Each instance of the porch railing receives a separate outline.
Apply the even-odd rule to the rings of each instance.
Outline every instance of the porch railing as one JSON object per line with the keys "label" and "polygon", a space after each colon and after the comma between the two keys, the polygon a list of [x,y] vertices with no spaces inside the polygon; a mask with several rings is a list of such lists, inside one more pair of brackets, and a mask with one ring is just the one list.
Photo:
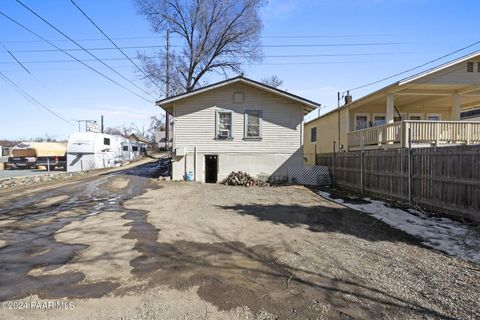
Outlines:
{"label": "porch railing", "polygon": [[363,140],[364,146],[371,146],[375,145],[387,147],[408,147],[408,132],[411,127],[411,141],[412,145],[432,145],[465,144],[480,144],[480,122],[464,121],[439,121],[409,120],[362,129],[348,133],[348,148],[360,148]]}

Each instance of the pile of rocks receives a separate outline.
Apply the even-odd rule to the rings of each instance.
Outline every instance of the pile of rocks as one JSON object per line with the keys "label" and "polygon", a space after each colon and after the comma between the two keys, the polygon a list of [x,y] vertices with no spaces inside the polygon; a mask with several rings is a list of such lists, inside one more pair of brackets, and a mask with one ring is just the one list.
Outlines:
{"label": "pile of rocks", "polygon": [[67,179],[76,176],[85,174],[85,172],[77,172],[73,173],[61,172],[55,172],[50,174],[30,176],[26,177],[16,177],[0,179],[0,190],[4,190],[11,189],[24,186],[31,186],[43,183],[54,181]]}
{"label": "pile of rocks", "polygon": [[244,187],[259,186],[263,187],[271,185],[269,183],[262,180],[256,179],[247,173],[240,171],[236,172],[232,172],[228,177],[224,179],[221,183],[225,185],[236,186],[246,186]]}

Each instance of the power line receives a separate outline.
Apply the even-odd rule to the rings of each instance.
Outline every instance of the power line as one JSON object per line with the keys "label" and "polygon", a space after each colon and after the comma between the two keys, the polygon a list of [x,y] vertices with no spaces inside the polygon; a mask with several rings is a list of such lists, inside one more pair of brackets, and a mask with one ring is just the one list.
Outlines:
{"label": "power line", "polygon": [[33,104],[35,104],[43,108],[58,118],[68,123],[70,123],[69,121],[58,114],[52,110],[48,107],[41,103],[29,94],[17,84],[3,73],[0,70],[0,76],[4,81],[8,83],[12,86],[23,96]]}
{"label": "power line", "polygon": [[[280,35],[260,36],[260,38],[265,39],[301,39],[324,38],[351,38],[387,36],[388,35],[376,35],[374,34],[370,35],[365,35]],[[164,36],[133,36],[131,37],[111,37],[112,40],[128,40],[151,39],[164,39]],[[2,42],[9,43],[31,43],[42,42],[37,40],[5,40]],[[106,39],[100,38],[83,38],[81,39],[76,39],[76,41],[80,41],[84,42],[89,41],[103,41]],[[49,41],[56,42],[65,42],[70,41],[63,39],[58,39]],[[181,37],[173,35],[172,38],[179,38]]]}
{"label": "power line", "polygon": [[[249,65],[262,66],[275,66],[304,65],[308,66],[317,65],[340,65],[351,64],[380,63],[384,63],[388,61],[382,60],[373,60],[371,61],[343,61],[321,62],[289,62],[281,63],[283,62],[277,63],[254,63]],[[57,68],[53,67],[47,68],[33,68],[32,71],[66,71],[81,70],[85,70],[85,68],[79,67],[61,67]],[[123,65],[118,65],[114,68],[128,68],[131,66]],[[100,67],[97,69],[107,69],[104,67]],[[13,70],[8,72],[14,72]]]}
{"label": "power line", "polygon": [[480,44],[480,41],[478,41],[461,48],[444,55],[435,59],[429,61],[420,65],[416,66],[401,72],[395,74],[376,81],[371,82],[354,88],[346,91],[352,91],[360,89],[377,84],[379,83],[396,77],[410,72],[423,67],[430,64],[438,61],[462,51],[477,45]]}
{"label": "power line", "polygon": [[115,42],[97,25],[73,0],[71,0],[72,3],[85,17],[87,19],[108,39],[112,45],[114,45],[116,49],[122,53],[124,57],[128,59],[139,71],[143,73],[145,77],[151,81],[158,89],[161,89],[159,85],[147,74],[146,74],[144,70],[137,65],[121,48],[119,48]]}
{"label": "power line", "polygon": [[[317,47],[350,47],[369,46],[373,46],[392,45],[407,44],[405,43],[375,43],[377,44],[372,43],[368,44],[366,43],[360,44],[362,43],[352,44],[290,44],[268,45],[261,45],[258,47],[267,48],[292,48],[296,47],[300,48],[304,47],[308,48]],[[108,47],[101,47],[83,48],[79,44],[80,48],[74,48],[62,49],[68,51],[85,51],[83,50],[95,51],[123,49],[150,49],[161,48],[164,46],[158,45],[130,46],[124,46],[116,48]],[[45,52],[53,52],[59,50],[49,49],[27,49],[23,50],[16,50],[12,52],[24,53]],[[176,45],[172,45],[170,47],[183,48],[183,46]]]}
{"label": "power line", "polygon": [[30,71],[17,59],[15,55],[12,54],[12,52],[10,52],[4,44],[0,42],[2,46],[5,50],[15,61],[15,63],[19,64],[29,75],[30,73]]}
{"label": "power line", "polygon": [[[301,57],[305,58],[310,57],[345,57],[368,56],[386,56],[395,55],[412,54],[415,52],[392,52],[388,53],[355,53],[343,54],[339,53],[333,54],[322,54],[290,55],[272,55],[262,56],[265,58],[292,58]],[[57,63],[67,63],[74,62],[74,60],[59,59],[55,60],[27,60],[22,63],[29,64]],[[120,61],[127,60],[124,58],[104,58],[101,60],[108,61]],[[94,59],[79,59],[82,61],[86,62],[90,62],[97,61]],[[13,62],[7,61],[0,61],[0,64],[13,64]],[[131,59],[140,59],[137,57],[128,57]],[[150,58],[156,58],[158,57],[152,56],[147,57]]]}
{"label": "power line", "polygon": [[[15,0],[26,9],[36,16],[38,18],[55,30],[66,38],[68,39],[84,51],[111,70],[113,72],[134,86],[146,94],[151,96],[152,95],[140,87],[111,67],[82,46],[59,29],[42,17],[33,10],[24,4],[19,0]],[[149,100],[143,97],[142,98],[150,102]],[[154,98],[153,95],[152,98]]]}
{"label": "power line", "polygon": [[44,38],[27,27],[4,13],[0,11],[0,15],[4,16],[6,18],[22,28],[27,31],[31,33],[40,39],[54,47],[60,51],[61,51],[70,57],[101,76],[133,94],[142,99],[146,101],[151,102],[151,101],[133,91],[104,74],[100,72],[94,68],[67,52],[57,46],[48,40]]}

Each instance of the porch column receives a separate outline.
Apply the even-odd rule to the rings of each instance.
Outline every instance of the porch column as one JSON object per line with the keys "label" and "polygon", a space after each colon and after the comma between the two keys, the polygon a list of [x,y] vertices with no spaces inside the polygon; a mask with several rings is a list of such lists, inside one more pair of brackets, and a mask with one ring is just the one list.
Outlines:
{"label": "porch column", "polygon": [[452,115],[452,121],[459,121],[460,119],[461,101],[461,96],[457,94],[453,96]]}
{"label": "porch column", "polygon": [[389,124],[394,122],[394,96],[393,94],[389,94],[387,95],[386,114],[386,119],[385,117],[386,124]]}
{"label": "porch column", "polygon": [[349,107],[346,107],[346,131],[347,133],[351,131],[350,126],[350,114]]}

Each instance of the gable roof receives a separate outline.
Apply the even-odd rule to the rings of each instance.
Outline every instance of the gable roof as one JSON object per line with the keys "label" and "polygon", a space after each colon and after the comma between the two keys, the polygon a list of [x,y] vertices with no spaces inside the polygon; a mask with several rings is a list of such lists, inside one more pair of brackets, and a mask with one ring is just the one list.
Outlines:
{"label": "gable roof", "polygon": [[306,124],[310,123],[326,116],[341,109],[356,105],[357,104],[376,96],[385,95],[388,90],[391,90],[397,87],[400,91],[403,85],[404,86],[414,81],[417,81],[430,75],[456,65],[477,57],[480,57],[480,51],[476,51],[469,54],[428,69],[402,79],[388,85],[359,98],[349,103],[334,109],[318,117],[312,119],[305,123]]}
{"label": "gable roof", "polygon": [[145,137],[138,134],[133,133],[129,135],[128,138],[129,139],[131,140],[132,138],[138,141],[139,142],[150,143],[150,141],[146,138]]}
{"label": "gable roof", "polygon": [[241,76],[232,78],[222,81],[188,92],[180,94],[160,100],[156,101],[156,105],[161,107],[174,102],[190,97],[210,91],[232,84],[237,83],[243,83],[285,98],[299,103],[304,106],[304,114],[307,114],[317,108],[321,106],[321,104],[312,101],[290,93],[267,85],[263,83]]}
{"label": "gable roof", "polygon": [[427,76],[433,73],[443,70],[452,66],[469,60],[476,57],[480,56],[480,51],[476,51],[474,52],[466,55],[439,65],[426,70],[416,74],[408,77],[401,80],[396,83],[398,85],[402,85],[419,79]]}

